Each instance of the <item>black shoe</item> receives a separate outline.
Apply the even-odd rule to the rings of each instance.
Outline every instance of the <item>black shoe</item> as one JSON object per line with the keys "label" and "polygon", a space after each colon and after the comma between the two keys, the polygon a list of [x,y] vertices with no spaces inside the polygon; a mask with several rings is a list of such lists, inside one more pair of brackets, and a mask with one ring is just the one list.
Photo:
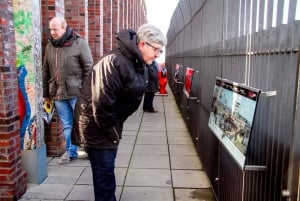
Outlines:
{"label": "black shoe", "polygon": [[154,109],[150,110],[146,110],[146,112],[151,113],[157,113],[158,111]]}

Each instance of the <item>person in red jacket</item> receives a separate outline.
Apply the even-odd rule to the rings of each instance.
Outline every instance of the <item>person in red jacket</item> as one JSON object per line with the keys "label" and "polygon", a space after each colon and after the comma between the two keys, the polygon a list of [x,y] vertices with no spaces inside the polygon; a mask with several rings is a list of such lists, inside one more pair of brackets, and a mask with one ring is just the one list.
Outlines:
{"label": "person in red jacket", "polygon": [[165,67],[165,63],[163,63],[159,65],[159,70],[158,74],[159,80],[159,94],[162,95],[167,95],[166,84],[167,86],[167,68]]}

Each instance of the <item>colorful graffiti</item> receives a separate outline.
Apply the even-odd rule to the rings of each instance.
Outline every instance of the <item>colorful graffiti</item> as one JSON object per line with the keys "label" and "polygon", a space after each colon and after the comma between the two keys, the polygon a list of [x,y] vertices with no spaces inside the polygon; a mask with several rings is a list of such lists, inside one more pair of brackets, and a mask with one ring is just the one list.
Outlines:
{"label": "colorful graffiti", "polygon": [[22,150],[24,147],[24,139],[26,131],[26,129],[30,120],[31,110],[30,106],[26,92],[25,85],[25,78],[27,74],[27,71],[25,67],[23,66],[21,66],[17,68],[18,76],[18,96],[19,100],[18,104],[20,119],[21,124],[20,128],[21,146]]}
{"label": "colorful graffiti", "polygon": [[32,28],[32,13],[30,12],[25,12],[24,10],[20,10],[14,13],[14,23],[15,31],[20,34],[22,35],[26,35],[30,33],[30,31]]}
{"label": "colorful graffiti", "polygon": [[[18,91],[19,105],[20,125],[21,148],[24,149],[24,144],[29,144],[24,141],[26,135],[30,135],[29,139],[33,139],[32,132],[30,132],[32,129],[32,125],[30,125],[34,123],[34,117],[31,117],[34,109],[35,93],[34,87],[35,85],[35,73],[34,69],[33,48],[33,21],[32,12],[30,11],[30,7],[22,5],[16,4],[14,6],[14,22],[17,54],[16,55],[16,61],[18,76]],[[34,148],[34,145],[29,148]]]}

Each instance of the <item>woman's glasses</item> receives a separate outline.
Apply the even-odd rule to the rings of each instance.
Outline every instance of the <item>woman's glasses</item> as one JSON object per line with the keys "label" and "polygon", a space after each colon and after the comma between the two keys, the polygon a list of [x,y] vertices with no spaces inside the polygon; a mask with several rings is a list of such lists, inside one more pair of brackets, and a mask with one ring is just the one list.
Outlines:
{"label": "woman's glasses", "polygon": [[147,42],[145,42],[148,46],[153,47],[151,48],[155,51],[154,52],[158,54],[162,54],[164,52],[160,49],[162,48],[158,48],[154,46]]}

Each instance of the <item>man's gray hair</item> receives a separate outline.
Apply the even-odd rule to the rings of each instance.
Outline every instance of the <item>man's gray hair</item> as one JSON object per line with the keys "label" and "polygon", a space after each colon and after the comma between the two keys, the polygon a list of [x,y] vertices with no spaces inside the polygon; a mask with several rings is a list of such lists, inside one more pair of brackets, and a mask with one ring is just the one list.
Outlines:
{"label": "man's gray hair", "polygon": [[165,46],[167,42],[167,41],[164,35],[161,31],[161,30],[154,26],[155,25],[148,24],[144,24],[140,26],[137,32],[138,38],[138,42],[141,41],[145,41],[149,43],[157,43],[163,46]]}
{"label": "man's gray hair", "polygon": [[53,17],[50,21],[50,22],[57,21],[55,22],[60,22],[62,27],[62,28],[66,29],[67,28],[67,24],[66,20],[62,17],[58,16]]}

